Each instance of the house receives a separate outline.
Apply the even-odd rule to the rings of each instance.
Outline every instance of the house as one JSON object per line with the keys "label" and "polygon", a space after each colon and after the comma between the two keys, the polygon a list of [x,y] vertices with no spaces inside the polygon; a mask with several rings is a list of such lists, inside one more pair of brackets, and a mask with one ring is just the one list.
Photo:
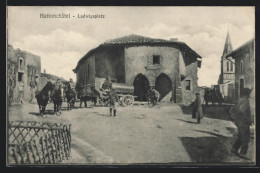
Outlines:
{"label": "house", "polygon": [[198,81],[197,73],[198,67],[200,69],[202,57],[193,50],[186,44],[175,39],[166,40],[150,38],[137,35],[129,35],[124,37],[109,40],[91,50],[84,56],[80,59],[76,67],[73,71],[77,74],[77,80],[76,85],[97,85],[97,81],[104,78],[108,75],[112,78],[112,82],[121,83],[134,87],[134,95],[137,96],[136,100],[141,101],[146,101],[146,93],[149,87],[155,87],[161,95],[161,101],[173,101],[176,103],[190,104],[195,98],[195,94],[198,90],[197,79]]}
{"label": "house", "polygon": [[60,77],[50,74],[46,73],[46,72],[45,68],[43,73],[41,73],[41,81],[39,89],[41,90],[47,83],[49,81],[53,83],[54,84],[57,80],[57,78],[58,80],[59,78],[64,85],[69,83],[68,82],[68,81]]}
{"label": "house", "polygon": [[235,62],[232,58],[228,58],[227,55],[228,54],[233,51],[232,44],[230,38],[229,31],[227,34],[223,52],[221,58],[221,74],[220,74],[218,82],[219,88],[223,98],[224,98],[224,102],[229,103],[234,103],[235,99],[234,101],[235,84],[234,86],[235,78]]}
{"label": "house", "polygon": [[41,66],[41,58],[38,56],[26,51],[23,51],[19,49],[14,49],[13,46],[12,46],[8,44],[7,61],[7,69],[8,101],[10,105],[12,102],[21,103],[26,102],[30,102],[34,99],[34,95],[35,91],[39,89],[40,78]]}
{"label": "house", "polygon": [[227,58],[232,58],[235,62],[235,99],[239,102],[240,94],[243,88],[247,88],[252,89],[251,98],[250,97],[251,102],[251,106],[255,104],[255,39],[253,38],[227,55]]}

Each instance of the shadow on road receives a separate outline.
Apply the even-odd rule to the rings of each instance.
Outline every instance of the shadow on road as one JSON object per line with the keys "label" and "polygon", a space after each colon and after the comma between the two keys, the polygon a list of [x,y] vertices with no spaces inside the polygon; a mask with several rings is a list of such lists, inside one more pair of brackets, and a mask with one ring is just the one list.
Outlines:
{"label": "shadow on road", "polygon": [[[202,109],[203,111],[204,117],[212,118],[215,119],[226,120],[230,121],[231,119],[229,114],[229,110],[231,106],[232,105],[211,105],[205,106],[207,105],[202,105]],[[181,107],[183,114],[188,115],[192,115],[192,105],[189,106],[181,105]]]}
{"label": "shadow on road", "polygon": [[[200,130],[193,130],[195,131],[203,133],[212,135],[212,137],[204,136],[206,137],[180,137],[180,139],[183,145],[190,157],[192,161],[192,162],[203,163],[219,163],[228,162],[231,160],[244,162],[251,163],[253,158],[252,157],[245,159],[247,158],[242,158],[237,155],[235,155],[230,151],[235,140],[236,140],[237,136],[232,137],[228,137],[217,134],[213,132],[206,131]],[[231,134],[235,133],[235,129],[231,128],[227,128],[227,129]],[[250,144],[249,155],[253,157],[252,151],[253,153],[252,146]],[[251,140],[251,144],[252,142],[254,140]]]}
{"label": "shadow on road", "polygon": [[177,119],[177,120],[182,121],[187,123],[196,124],[198,123],[190,121],[189,121],[181,119]]}

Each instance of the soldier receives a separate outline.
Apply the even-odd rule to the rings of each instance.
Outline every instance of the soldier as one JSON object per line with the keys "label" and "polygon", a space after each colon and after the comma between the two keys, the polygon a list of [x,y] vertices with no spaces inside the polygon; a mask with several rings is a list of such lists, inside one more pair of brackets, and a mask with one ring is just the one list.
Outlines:
{"label": "soldier", "polygon": [[75,86],[72,78],[70,78],[69,83],[69,84],[71,88],[71,89],[75,89]]}
{"label": "soldier", "polygon": [[60,79],[57,79],[56,83],[55,84],[54,89],[56,90],[60,89],[61,85],[61,83]]}
{"label": "soldier", "polygon": [[234,122],[238,129],[238,138],[234,144],[231,151],[232,152],[236,154],[240,154],[238,152],[241,147],[240,155],[244,156],[247,154],[248,146],[250,139],[250,125],[254,124],[253,123],[251,117],[251,113],[249,101],[251,90],[247,88],[244,88],[241,93],[241,97],[238,104],[234,107],[233,112],[231,112],[231,115],[234,116]]}
{"label": "soldier", "polygon": [[160,93],[155,89],[153,87],[149,87],[151,88],[148,90],[148,95],[149,99],[147,100],[150,100],[154,107],[155,103],[156,104],[160,97]]}
{"label": "soldier", "polygon": [[112,88],[112,84],[110,76],[107,76],[105,81],[102,86],[102,90],[105,91],[110,91]]}
{"label": "soldier", "polygon": [[112,110],[114,114],[115,117],[116,115],[116,110],[119,98],[118,97],[116,92],[114,88],[112,88],[110,93],[107,95],[109,95],[110,103],[110,116],[112,116]]}
{"label": "soldier", "polygon": [[196,98],[194,102],[192,116],[192,118],[196,118],[197,119],[197,123],[200,124],[200,120],[203,118],[203,114],[201,104],[200,93],[196,93]]}

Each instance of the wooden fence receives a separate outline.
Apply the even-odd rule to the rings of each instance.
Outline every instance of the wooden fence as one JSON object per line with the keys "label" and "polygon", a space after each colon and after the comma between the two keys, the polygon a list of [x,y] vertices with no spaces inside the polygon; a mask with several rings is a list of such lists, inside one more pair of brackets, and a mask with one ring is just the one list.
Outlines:
{"label": "wooden fence", "polygon": [[54,164],[61,163],[62,160],[69,159],[70,155],[71,145],[71,139],[70,124],[68,125],[63,124],[59,123],[39,122],[31,121],[9,121],[8,128],[8,162],[11,164]]}

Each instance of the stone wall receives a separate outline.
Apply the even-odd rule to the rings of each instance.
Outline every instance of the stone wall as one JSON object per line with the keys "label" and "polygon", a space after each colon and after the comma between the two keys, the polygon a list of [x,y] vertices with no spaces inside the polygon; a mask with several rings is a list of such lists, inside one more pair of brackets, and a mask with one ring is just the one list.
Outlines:
{"label": "stone wall", "polygon": [[[175,48],[169,47],[158,47],[144,46],[140,46],[138,47],[131,47],[125,48],[125,58],[126,84],[131,85],[133,85],[134,80],[136,76],[140,73],[141,73],[147,77],[151,86],[155,86],[155,81],[158,76],[162,73],[164,73],[169,76],[172,81],[174,81],[174,77],[179,73],[179,67],[178,62],[179,54],[179,50]],[[161,64],[157,66],[152,64],[153,55],[159,55],[161,58]]]}
{"label": "stone wall", "polygon": [[77,84],[75,85],[80,85],[81,87],[85,85],[88,85],[95,84],[95,55],[91,55],[91,56],[85,59],[80,66],[77,72]]}
{"label": "stone wall", "polygon": [[[234,55],[233,58],[235,58],[236,69],[235,78],[235,91],[236,101],[239,101],[240,95],[240,79],[244,79],[244,88],[247,88],[252,89],[250,100],[251,109],[252,113],[254,112],[255,108],[255,51],[254,42],[253,42],[244,49]],[[241,60],[243,63],[243,68],[242,73],[240,67]]]}
{"label": "stone wall", "polygon": [[[182,103],[185,105],[189,105],[195,100],[195,96],[196,92],[200,92],[199,91],[197,83],[198,79],[197,74],[197,70],[198,66],[197,65],[197,61],[193,62],[186,66],[186,77],[182,80],[181,84],[182,90]],[[191,86],[190,90],[186,90],[185,82],[188,80],[190,80]]]}
{"label": "stone wall", "polygon": [[106,47],[99,51],[95,53],[95,61],[96,77],[105,78],[106,78],[108,74],[112,79],[117,81],[119,83],[124,83],[125,81],[125,68],[124,49],[121,47],[116,46],[112,46],[110,47]]}
{"label": "stone wall", "polygon": [[[31,101],[34,97],[35,91],[39,89],[40,80],[41,66],[41,60],[39,56],[30,53],[25,51],[21,51],[20,49],[15,49],[10,45],[8,45],[8,59],[16,63],[17,67],[16,71],[15,72],[15,80],[16,84],[13,91],[13,97],[12,101],[15,102],[20,102],[20,98],[27,102]],[[18,82],[18,73],[22,73],[22,82]],[[20,59],[22,59],[22,62],[20,66],[20,63]]]}

